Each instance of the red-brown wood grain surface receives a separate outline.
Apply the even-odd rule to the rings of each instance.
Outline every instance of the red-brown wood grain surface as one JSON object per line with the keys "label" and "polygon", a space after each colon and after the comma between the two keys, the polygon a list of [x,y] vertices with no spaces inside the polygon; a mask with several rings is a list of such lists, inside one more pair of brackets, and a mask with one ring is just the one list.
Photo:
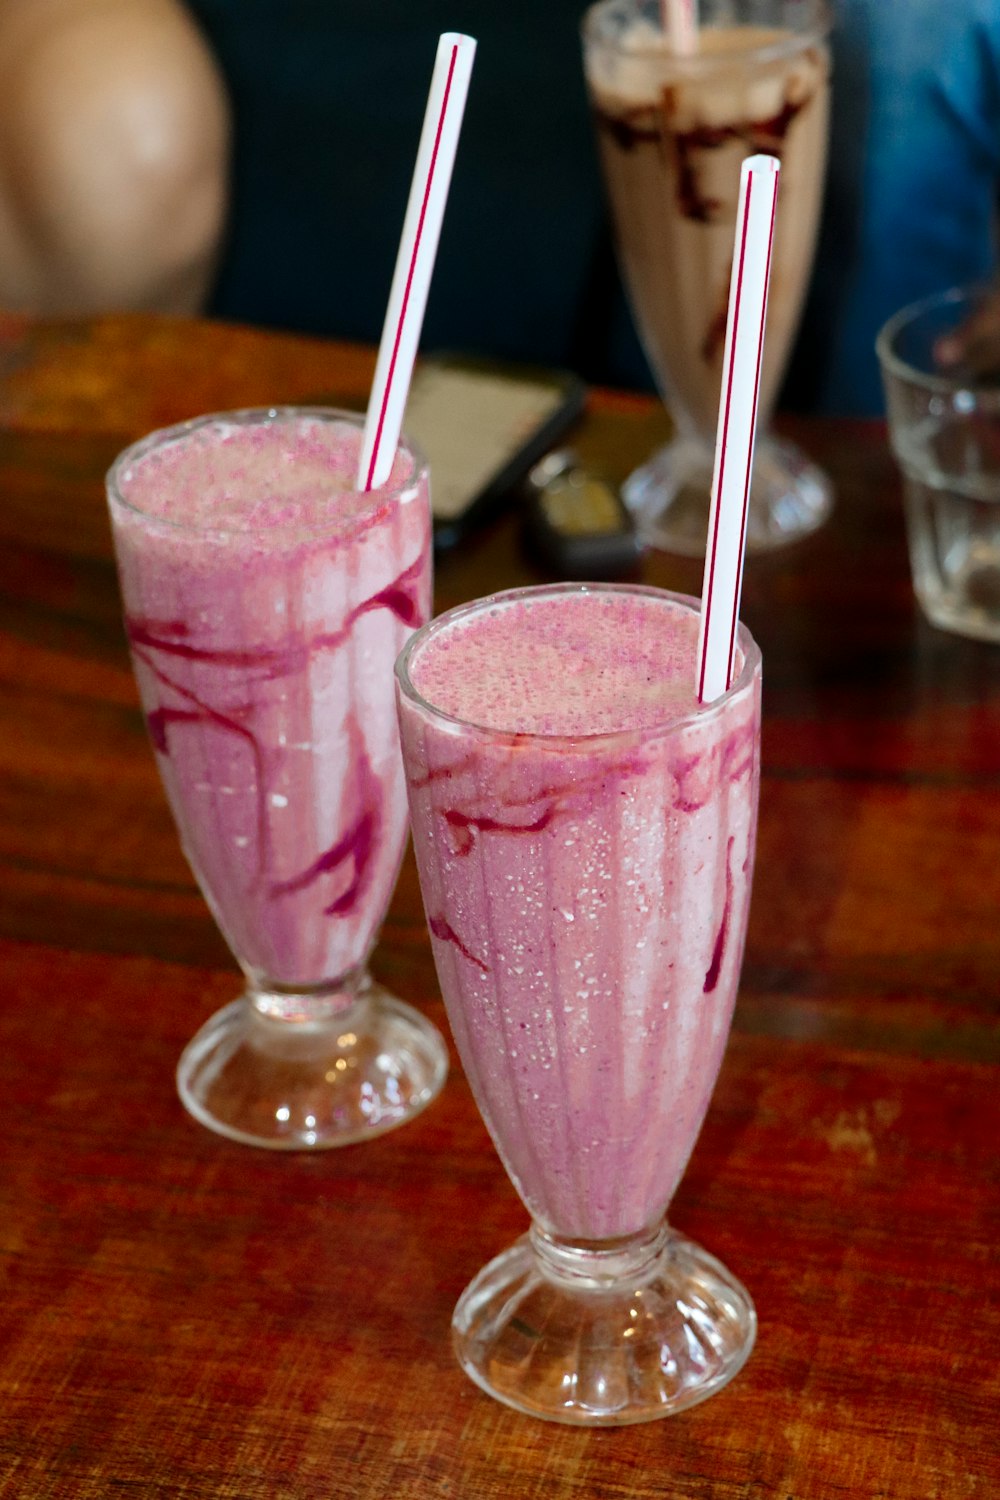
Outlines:
{"label": "red-brown wood grain surface", "polygon": [[[240,981],[181,855],[147,743],[121,628],[101,480],[117,449],[153,426],[215,408],[305,400],[363,404],[373,362],[369,351],[211,324],[137,318],[49,325],[7,318],[0,331],[0,1498],[141,1497],[211,1500],[324,1500],[329,1497],[477,1500],[993,1500],[1000,1492],[1000,650],[935,632],[918,617],[909,586],[898,481],[879,425],[808,422],[790,430],[835,479],[838,510],[818,536],[748,565],[743,613],[765,653],[765,717],[759,859],[742,991],[721,1081],[671,1218],[733,1266],[753,1292],[761,1322],[758,1345],[744,1372],[720,1396],[678,1418],[618,1431],[577,1431],[531,1421],[490,1401],[463,1377],[449,1351],[450,1310],[471,1275],[525,1228],[525,1215],[494,1154],[456,1062],[442,1097],[416,1122],[371,1143],[321,1155],[259,1153],[209,1135],[185,1116],[172,1083],[177,1054],[210,1011],[238,991]],[[407,860],[375,959],[376,974],[444,1026],[413,866]],[[575,440],[586,458],[620,478],[666,430],[655,403],[597,392]],[[536,577],[507,515],[438,565],[437,607]],[[647,580],[697,593],[699,565],[657,556],[643,564]]]}

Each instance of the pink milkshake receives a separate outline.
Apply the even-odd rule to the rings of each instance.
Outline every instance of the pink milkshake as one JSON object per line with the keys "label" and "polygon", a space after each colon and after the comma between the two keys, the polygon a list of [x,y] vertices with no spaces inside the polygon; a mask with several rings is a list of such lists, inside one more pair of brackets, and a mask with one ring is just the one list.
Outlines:
{"label": "pink milkshake", "polygon": [[[367,984],[363,970],[392,892],[406,837],[405,795],[391,687],[391,663],[413,629],[428,617],[431,584],[428,479],[420,459],[402,447],[387,486],[370,494],[354,490],[360,435],[356,420],[331,412],[296,410],[221,414],[154,435],[121,456],[108,480],[128,638],[153,746],[186,853],[219,925],[249,979],[257,1016],[286,1025],[337,1016],[341,1034],[360,1029],[340,1023]],[[225,1132],[244,1138],[258,1128],[230,1123]],[[305,1136],[321,1128],[314,1100]],[[388,1124],[386,1101],[368,1111]]]}
{"label": "pink milkshake", "polygon": [[[399,663],[401,725],[417,860],[439,976],[462,1063],[500,1155],[534,1222],[529,1247],[516,1247],[478,1277],[455,1315],[460,1358],[475,1379],[514,1406],[571,1421],[633,1421],[704,1397],[706,1382],[659,1370],[657,1393],[595,1418],[573,1408],[542,1411],[539,1393],[496,1384],[498,1326],[509,1305],[512,1277],[551,1284],[590,1278],[610,1294],[659,1284],[664,1258],[684,1259],[662,1220],[705,1116],[727,1038],[741,965],[753,862],[759,768],[760,659],[752,639],[742,630],[735,686],[712,707],[698,706],[694,694],[698,616],[695,602],[649,589],[570,585],[505,594],[453,612],[416,635]],[[746,1312],[725,1373],[711,1356],[710,1390],[734,1373],[752,1343],[752,1307]],[[526,1321],[542,1332],[541,1314]]]}

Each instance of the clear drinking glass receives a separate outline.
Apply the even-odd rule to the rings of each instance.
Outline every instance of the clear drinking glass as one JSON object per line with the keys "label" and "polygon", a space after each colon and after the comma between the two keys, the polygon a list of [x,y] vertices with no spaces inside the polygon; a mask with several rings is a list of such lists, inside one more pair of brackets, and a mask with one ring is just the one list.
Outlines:
{"label": "clear drinking glass", "polygon": [[[537,607],[617,598],[655,610],[655,629],[696,631],[697,601],[639,586],[555,585],[494,596],[446,613],[413,637],[397,663],[399,711],[417,863],[440,983],[466,1074],[503,1164],[532,1219],[530,1232],[480,1272],[458,1302],[452,1325],[457,1358],[471,1378],[494,1397],[528,1414],[579,1425],[619,1425],[667,1415],[710,1396],[737,1373],[753,1346],[757,1320],[747,1291],[715,1258],[665,1223],[664,1215],[700,1130],[725,1049],[742,959],[752,874],[759,775],[760,653],[745,628],[739,631],[739,675],[722,699],[649,728],[568,735],[492,728],[447,714],[423,693],[429,662],[462,673],[462,631],[500,610],[511,631],[497,646],[499,694],[510,662],[520,660],[519,632],[552,642],[553,618],[539,633]],[[575,661],[557,650],[548,658],[538,692],[574,690]]]}
{"label": "clear drinking glass", "polygon": [[1000,382],[997,370],[976,373],[962,364],[945,368],[938,356],[938,343],[975,322],[999,298],[996,288],[977,286],[947,290],[902,309],[885,324],[877,341],[892,447],[903,474],[907,531],[914,591],[926,617],[939,628],[978,639],[1000,642]]}
{"label": "clear drinking glass", "polygon": [[214,414],[154,433],[121,454],[108,474],[108,494],[128,639],[157,763],[187,857],[216,920],[247,977],[246,993],[212,1017],[189,1044],[178,1065],[178,1089],[186,1107],[203,1125],[238,1141],[275,1148],[319,1148],[362,1139],[402,1123],[434,1098],[447,1072],[442,1037],[425,1018],[372,982],[366,964],[393,890],[408,828],[393,697],[392,662],[408,636],[429,614],[431,579],[428,473],[423,458],[403,445],[387,487],[366,497],[353,489],[361,430],[357,416],[318,409],[282,408]]}
{"label": "clear drinking glass", "polygon": [[829,480],[791,444],[768,433],[767,424],[797,328],[812,266],[822,198],[828,135],[827,11],[823,0],[701,0],[698,50],[686,57],[671,51],[660,21],[660,0],[603,0],[588,11],[583,26],[584,62],[621,271],[643,347],[676,429],[674,439],[629,477],[622,493],[647,544],[697,556],[705,549],[741,165],[745,156],[764,151],[782,159],[747,542],[750,549],[767,550],[804,535],[825,520],[833,503]]}

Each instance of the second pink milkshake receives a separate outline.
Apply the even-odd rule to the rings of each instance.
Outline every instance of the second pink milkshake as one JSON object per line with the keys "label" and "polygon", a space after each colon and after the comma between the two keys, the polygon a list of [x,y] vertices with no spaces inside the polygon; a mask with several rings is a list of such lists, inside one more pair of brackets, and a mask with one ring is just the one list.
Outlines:
{"label": "second pink milkshake", "polygon": [[459,1052],[501,1156],[533,1217],[553,1234],[597,1240],[631,1234],[658,1221],[683,1171],[707,1108],[728,1032],[741,962],[752,871],[758,774],[758,677],[715,711],[699,711],[693,696],[697,614],[684,603],[640,591],[570,589],[498,602],[431,632],[409,661],[415,692],[465,725],[428,717],[404,698],[402,725],[415,840],[435,956]]}
{"label": "second pink milkshake", "polygon": [[465,1071],[498,1152],[533,1221],[530,1233],[482,1270],[458,1302],[452,1323],[462,1368],[487,1391],[523,1412],[584,1425],[645,1421],[705,1398],[735,1375],[753,1345],[756,1318],[747,1292],[716,1260],[663,1222],[705,1116],[728,1035],[742,959],[753,866],[759,769],[760,656],[748,633],[739,632],[736,682],[715,704],[703,706],[694,699],[698,612],[695,601],[641,587],[563,585],[499,595],[450,612],[414,636],[397,665],[402,738],[419,875],[440,983]]}

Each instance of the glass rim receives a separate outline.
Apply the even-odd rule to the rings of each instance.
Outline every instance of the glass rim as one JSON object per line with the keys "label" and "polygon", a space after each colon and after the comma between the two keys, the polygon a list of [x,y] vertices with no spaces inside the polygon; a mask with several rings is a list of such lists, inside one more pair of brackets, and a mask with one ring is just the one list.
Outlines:
{"label": "glass rim", "polygon": [[1000,397],[1000,391],[995,383],[985,382],[966,375],[925,370],[902,357],[892,347],[893,341],[903,329],[927,313],[950,305],[971,304],[984,295],[997,290],[990,282],[973,282],[958,285],[927,295],[905,305],[890,316],[878,331],[874,344],[876,355],[883,372],[929,391],[945,393],[963,389]]}
{"label": "glass rim", "polygon": [[[106,473],[105,484],[109,502],[155,526],[183,535],[244,539],[254,534],[257,528],[177,520],[153,513],[126,497],[119,482],[126,465],[137,462],[157,450],[214,424],[236,426],[275,424],[303,417],[312,418],[331,424],[341,423],[356,429],[363,428],[365,413],[315,404],[289,403],[209,412],[153,430],[130,444],[117,455]],[[416,490],[430,468],[423,450],[403,433],[397,446],[410,460],[407,472],[395,484],[379,486],[373,493],[380,497],[378,505],[358,519],[367,523],[397,500]],[[336,516],[331,514],[330,521],[311,524],[297,521],[267,528],[284,537],[315,538],[337,531]],[[356,492],[339,486],[330,495]]]}
{"label": "glass rim", "polygon": [[394,669],[400,695],[435,720],[473,736],[497,742],[556,748],[583,745],[595,749],[661,739],[722,715],[732,702],[747,692],[761,668],[762,652],[744,623],[738,622],[737,643],[743,654],[742,668],[728,689],[709,704],[697,704],[695,708],[646,726],[585,733],[559,733],[502,729],[450,714],[423,696],[416,687],[410,674],[410,661],[428,640],[465,617],[520,600],[573,593],[604,593],[636,595],[680,605],[690,613],[700,614],[701,601],[688,595],[642,583],[589,582],[568,581],[528,585],[496,592],[451,608],[424,624],[410,637],[397,658]]}
{"label": "glass rim", "polygon": [[[812,11],[808,24],[788,35],[749,49],[733,47],[721,48],[710,53],[677,54],[659,49],[655,54],[658,61],[666,61],[681,75],[695,76],[713,71],[721,62],[727,64],[739,58],[752,58],[756,64],[768,63],[793,55],[807,46],[826,41],[832,28],[832,14],[828,0],[802,0]],[[585,12],[580,25],[582,39],[586,45],[617,51],[623,55],[641,58],[649,54],[650,49],[644,47],[626,51],[614,39],[603,34],[599,28],[606,15],[625,6],[639,13],[641,0],[597,0]],[[733,25],[737,28],[751,23],[736,21]],[[788,30],[776,24],[774,29]],[[705,29],[716,29],[710,25]]]}

